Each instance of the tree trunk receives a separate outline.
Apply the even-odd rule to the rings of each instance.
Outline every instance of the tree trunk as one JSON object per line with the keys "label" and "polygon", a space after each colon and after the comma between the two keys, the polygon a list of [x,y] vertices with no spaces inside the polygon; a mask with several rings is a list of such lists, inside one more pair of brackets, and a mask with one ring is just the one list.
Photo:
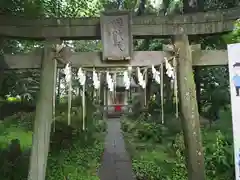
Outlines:
{"label": "tree trunk", "polygon": [[36,107],[36,113],[34,125],[34,129],[32,149],[31,153],[30,162],[30,167],[29,171],[28,180],[45,180],[47,163],[49,147],[50,140],[51,126],[53,114],[53,104],[54,82],[54,77],[56,76],[55,71],[56,65],[55,67],[54,53],[52,49],[51,43],[46,43],[46,46],[44,48],[44,53],[42,63],[41,77],[40,86],[40,90],[38,100]]}
{"label": "tree trunk", "polygon": [[179,50],[178,73],[180,104],[181,116],[182,124],[184,135],[184,139],[186,150],[186,160],[188,171],[188,180],[204,180],[205,178],[204,157],[201,137],[199,116],[197,103],[196,98],[196,89],[193,77],[192,64],[192,55],[187,35],[179,35],[175,37],[175,45]]}

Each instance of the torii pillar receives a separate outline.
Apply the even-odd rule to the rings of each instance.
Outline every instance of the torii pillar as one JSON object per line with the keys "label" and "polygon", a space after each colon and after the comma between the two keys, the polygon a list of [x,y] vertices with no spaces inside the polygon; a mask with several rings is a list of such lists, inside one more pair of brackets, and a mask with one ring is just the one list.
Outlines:
{"label": "torii pillar", "polygon": [[40,84],[40,90],[37,102],[36,108],[36,112],[34,124],[34,128],[33,141],[30,160],[30,166],[29,171],[28,180],[45,180],[47,163],[49,148],[50,140],[51,126],[53,118],[53,102],[54,90],[55,90],[54,86],[56,75],[56,70],[57,66],[55,58],[55,53],[53,47],[54,43],[52,41],[48,41],[45,43],[42,61],[41,77]]}
{"label": "torii pillar", "polygon": [[205,180],[205,173],[204,156],[202,146],[202,140],[201,136],[200,127],[199,115],[196,97],[196,86],[194,80],[192,66],[192,51],[189,45],[188,35],[182,34],[175,37],[175,45],[179,53],[177,69],[178,69],[178,84],[180,95],[179,94],[180,99],[181,121],[183,130],[185,147],[186,151],[186,161],[188,172],[188,180]]}

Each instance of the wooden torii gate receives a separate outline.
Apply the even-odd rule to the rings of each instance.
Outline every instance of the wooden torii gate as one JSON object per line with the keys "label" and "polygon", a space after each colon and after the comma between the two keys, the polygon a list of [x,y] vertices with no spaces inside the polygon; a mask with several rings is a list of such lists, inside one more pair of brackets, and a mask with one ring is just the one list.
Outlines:
{"label": "wooden torii gate", "polygon": [[[54,90],[53,86],[57,67],[63,67],[63,64],[57,63],[56,59],[62,62],[70,61],[73,67],[107,67],[146,66],[160,64],[164,57],[170,56],[167,51],[142,51],[132,52],[132,41],[131,37],[137,38],[154,37],[167,37],[173,34],[175,46],[179,48],[178,65],[178,75],[180,95],[180,102],[183,127],[187,153],[187,165],[189,172],[189,179],[200,180],[204,180],[204,170],[203,153],[201,147],[201,141],[199,119],[195,90],[195,86],[192,74],[192,66],[217,65],[223,65],[227,64],[227,54],[226,50],[220,51],[212,51],[200,50],[199,46],[189,46],[188,35],[220,33],[232,31],[234,22],[240,15],[240,8],[235,8],[222,11],[199,13],[184,15],[158,17],[152,16],[133,17],[131,21],[131,14],[124,12],[106,13],[101,18],[101,29],[100,26],[100,18],[88,18],[70,19],[64,18],[26,19],[19,17],[0,16],[0,35],[6,37],[39,40],[45,41],[44,48],[28,54],[8,55],[6,53],[0,61],[0,69],[12,69],[41,68],[41,73],[40,92],[37,103],[32,151],[31,155],[29,175],[28,180],[44,180],[45,178],[52,120],[53,104],[53,96]],[[124,23],[123,31],[129,40],[123,43],[127,47],[122,53],[110,51],[108,44],[109,38],[104,40],[104,53],[89,52],[79,53],[70,52],[68,48],[64,48],[59,52],[56,51],[57,40],[77,39],[81,40],[86,39],[100,39],[101,35],[107,38],[108,34],[105,30],[109,30],[106,21],[114,21],[119,23],[119,16]],[[132,20],[132,26],[130,26]]]}

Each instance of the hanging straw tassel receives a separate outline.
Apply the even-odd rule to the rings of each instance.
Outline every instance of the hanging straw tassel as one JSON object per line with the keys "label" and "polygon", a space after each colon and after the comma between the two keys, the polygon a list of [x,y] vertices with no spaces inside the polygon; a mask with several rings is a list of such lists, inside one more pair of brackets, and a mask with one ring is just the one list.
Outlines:
{"label": "hanging straw tassel", "polygon": [[163,80],[164,82],[163,78],[164,76],[163,75],[163,71],[164,67],[162,62],[160,68],[160,77],[161,75],[160,79],[161,77],[160,84],[160,89],[161,103],[161,121],[163,125],[164,123],[164,103],[163,88],[164,84]]}
{"label": "hanging straw tassel", "polygon": [[[110,72],[107,72],[107,77],[108,91],[108,96],[111,100],[112,103],[114,103],[114,89],[115,91],[114,85],[114,81],[113,76],[108,73]],[[107,108],[109,104],[109,103],[107,98]]]}
{"label": "hanging straw tassel", "polygon": [[55,128],[56,122],[55,123],[56,119],[56,116],[55,118],[56,114],[56,109],[55,111],[56,105],[56,90],[57,76],[58,72],[57,74],[57,61],[55,58],[54,62],[55,60],[54,66],[55,64],[54,71],[54,82],[53,87],[54,85],[53,92],[54,90],[53,95],[53,132],[55,132],[56,128],[56,126]]}
{"label": "hanging straw tassel", "polygon": [[69,63],[68,63],[65,68],[65,75],[67,76],[65,76],[68,87],[68,125],[72,124],[71,123],[71,106],[72,92],[71,93],[72,89],[72,76],[71,67]]}
{"label": "hanging straw tassel", "polygon": [[85,104],[85,83],[82,87],[82,111],[83,125],[82,129],[85,130],[86,129],[85,124],[86,109]]}
{"label": "hanging straw tassel", "polygon": [[101,104],[100,105],[101,99],[101,90],[102,86],[101,81],[101,72],[99,72],[99,76],[100,86],[98,90],[97,91],[97,103],[96,101],[97,105],[97,112],[101,114],[100,111],[101,113],[101,108],[100,110]]}
{"label": "hanging straw tassel", "polygon": [[146,68],[144,72],[145,80],[144,78],[145,82],[144,95],[145,95],[144,100],[144,105],[146,109],[147,106],[147,90],[146,92],[147,81],[148,77],[147,79],[148,75],[148,69]]}
{"label": "hanging straw tassel", "polygon": [[101,79],[101,75],[102,75],[100,71],[99,74],[100,86],[98,90],[98,105],[101,99],[101,86],[102,88]]}
{"label": "hanging straw tassel", "polygon": [[64,71],[65,75],[65,79],[68,86],[68,125],[72,124],[71,123],[71,107],[72,91],[72,78],[71,65],[68,63],[65,68]]}
{"label": "hanging straw tassel", "polygon": [[176,112],[176,118],[180,117],[179,116],[178,101],[178,93],[177,78],[177,63],[176,58],[173,59],[174,73],[174,92],[175,98]]}
{"label": "hanging straw tassel", "polygon": [[[128,76],[126,76],[127,72],[125,70],[123,73],[123,82],[125,87],[124,90],[124,100],[123,104],[126,105],[125,98],[126,96],[129,101],[129,95],[128,90],[130,93],[130,86],[129,88],[127,82],[128,84],[127,80]],[[129,76],[129,71],[128,74]],[[128,103],[127,104],[128,106]]]}
{"label": "hanging straw tassel", "polygon": [[[94,100],[95,102],[94,103],[97,101],[97,89],[95,89],[95,85],[94,84],[94,89],[93,94]],[[94,80],[95,77],[95,72],[96,74],[95,69],[94,67],[93,69],[93,83],[95,83],[95,78]]]}

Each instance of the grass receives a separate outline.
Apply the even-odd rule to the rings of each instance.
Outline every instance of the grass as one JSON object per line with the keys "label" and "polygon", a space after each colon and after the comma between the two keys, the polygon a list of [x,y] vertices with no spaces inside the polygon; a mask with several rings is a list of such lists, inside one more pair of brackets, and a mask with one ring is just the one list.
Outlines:
{"label": "grass", "polygon": [[[181,126],[178,120],[166,120],[167,131],[161,134],[162,140],[158,143],[153,141],[153,136],[147,140],[138,138],[140,132],[137,132],[140,126],[136,125],[136,122],[129,120],[124,120],[123,123],[123,130],[126,125],[132,128],[136,126],[136,129],[132,130],[125,130],[124,134],[126,143],[132,159],[133,164],[133,168],[137,176],[138,180],[156,180],[160,179],[162,180],[166,179],[170,177],[171,180],[175,180],[172,174],[175,173],[175,169],[179,170],[182,176],[178,178],[179,174],[175,175],[177,180],[182,180],[186,178],[186,170],[184,166],[185,161],[183,156],[179,155],[173,144],[176,143],[183,146],[183,147],[178,147],[178,149],[184,149],[183,141],[182,137],[179,139],[175,138],[178,137],[177,133],[181,132]],[[221,119],[214,123],[210,129],[209,125],[202,127],[202,137],[205,148],[212,148],[215,146],[218,133],[215,133],[219,130],[230,143],[230,148],[232,148],[232,133],[231,112],[227,111],[221,113]],[[176,163],[180,159],[181,163],[177,165]],[[147,124],[152,124],[149,122],[144,122]],[[154,136],[159,136],[156,132]],[[155,174],[160,174],[159,176],[155,176]],[[214,152],[217,150],[217,146],[216,149],[212,151]],[[182,141],[180,143],[175,141]],[[159,131],[163,131],[160,128]],[[232,149],[229,150],[232,151]]]}
{"label": "grass", "polygon": [[216,137],[215,132],[218,130],[220,130],[223,134],[227,136],[228,139],[232,140],[233,136],[232,128],[232,124],[231,111],[222,111],[220,114],[220,120],[215,123],[214,124],[210,129],[209,127],[205,129],[205,133],[208,135],[203,137],[208,141],[210,141],[212,140]]}
{"label": "grass", "polygon": [[[77,127],[68,127],[64,122],[56,123],[56,132],[52,134],[51,141],[52,141],[48,159],[47,178],[49,180],[63,180],[67,179],[74,180],[98,180],[97,171],[100,164],[100,159],[102,155],[104,146],[104,128],[105,124],[100,121],[96,121],[88,120],[87,125],[89,131],[83,132]],[[0,158],[0,168],[1,180],[23,180],[27,179],[29,156],[30,158],[30,150],[32,145],[33,125],[34,113],[19,113],[0,121],[0,147],[1,151]],[[22,153],[14,162],[14,164],[10,163],[9,156],[10,142],[15,139],[19,139]],[[97,125],[92,123],[94,122],[98,123]],[[59,119],[65,119],[65,117]],[[80,120],[75,117],[78,121]],[[80,124],[78,123],[73,123],[74,124]]]}

